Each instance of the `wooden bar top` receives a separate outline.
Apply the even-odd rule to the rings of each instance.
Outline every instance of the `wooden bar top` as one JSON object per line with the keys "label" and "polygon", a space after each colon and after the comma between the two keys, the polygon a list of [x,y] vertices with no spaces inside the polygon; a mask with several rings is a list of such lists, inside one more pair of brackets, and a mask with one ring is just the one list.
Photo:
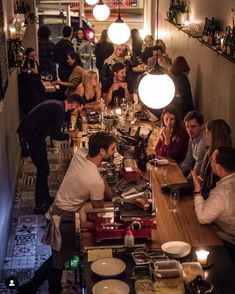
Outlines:
{"label": "wooden bar top", "polygon": [[164,184],[163,169],[166,169],[167,173],[167,184],[180,183],[186,182],[186,180],[180,169],[176,163],[170,161],[168,165],[162,166],[156,168],[148,163],[148,168],[151,173],[156,210],[157,230],[153,232],[152,238],[153,240],[153,247],[158,247],[162,244],[169,241],[184,241],[188,243],[192,246],[199,247],[221,245],[223,244],[220,239],[213,229],[211,225],[201,225],[198,221],[194,209],[193,196],[182,196],[176,207],[178,212],[174,213],[171,209],[173,208],[169,195],[161,193],[161,185]]}

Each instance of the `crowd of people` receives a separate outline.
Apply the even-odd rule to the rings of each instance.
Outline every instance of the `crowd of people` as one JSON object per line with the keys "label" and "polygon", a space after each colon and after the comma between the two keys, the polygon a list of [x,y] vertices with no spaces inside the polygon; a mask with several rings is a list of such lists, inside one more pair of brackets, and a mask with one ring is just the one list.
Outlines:
{"label": "crowd of people", "polygon": [[[20,97],[20,104],[25,116],[18,130],[22,148],[26,149],[37,169],[37,176],[35,188],[35,213],[43,214],[50,208],[51,221],[53,225],[53,215],[58,215],[61,220],[61,239],[52,244],[53,254],[44,266],[44,273],[37,271],[35,277],[28,283],[22,286],[21,293],[35,293],[45,278],[49,277],[49,287],[50,293],[60,293],[61,289],[60,279],[65,261],[71,257],[72,252],[75,248],[74,239],[74,212],[81,208],[89,199],[94,208],[103,207],[104,195],[112,196],[105,181],[99,174],[97,168],[103,160],[107,160],[115,153],[116,143],[115,138],[108,134],[98,133],[90,137],[88,154],[79,153],[75,154],[54,201],[49,195],[48,184],[49,167],[45,139],[47,135],[56,140],[66,140],[77,135],[77,132],[62,133],[61,129],[66,112],[81,111],[84,105],[96,103],[103,97],[106,104],[112,106],[124,98],[131,103],[133,91],[137,90],[139,75],[132,69],[142,62],[150,69],[158,63],[164,72],[171,76],[175,84],[176,91],[173,102],[159,112],[161,124],[159,140],[156,142],[155,153],[157,157],[166,157],[177,162],[187,180],[193,183],[195,188],[195,212],[200,223],[215,223],[218,233],[235,263],[235,202],[234,198],[235,186],[235,151],[232,145],[230,126],[222,119],[211,120],[205,123],[203,114],[194,109],[192,93],[188,76],[190,68],[184,56],[177,56],[173,62],[166,52],[166,47],[162,39],[155,42],[153,36],[149,35],[142,40],[137,29],[133,29],[131,33],[132,39],[131,49],[124,44],[115,47],[109,42],[106,29],[102,32],[100,40],[93,46],[86,39],[84,30],[80,27],[74,34],[71,27],[65,26],[63,30],[63,38],[55,45],[49,40],[50,32],[47,27],[41,26],[38,33],[39,39],[39,64],[37,60],[37,52],[32,48],[28,48],[19,81]],[[51,75],[53,84],[59,85],[60,89],[51,100],[47,98],[42,80],[46,75]],[[95,55],[97,71],[91,68],[90,57],[92,51]],[[94,186],[90,184],[90,179],[94,180]],[[32,82],[34,86],[28,87]]]}

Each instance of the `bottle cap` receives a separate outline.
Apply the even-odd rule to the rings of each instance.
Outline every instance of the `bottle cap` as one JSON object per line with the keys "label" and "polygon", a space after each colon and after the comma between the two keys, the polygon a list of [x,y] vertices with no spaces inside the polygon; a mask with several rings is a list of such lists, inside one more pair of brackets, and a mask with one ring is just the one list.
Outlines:
{"label": "bottle cap", "polygon": [[126,235],[133,236],[133,233],[130,227],[128,226],[127,228]]}

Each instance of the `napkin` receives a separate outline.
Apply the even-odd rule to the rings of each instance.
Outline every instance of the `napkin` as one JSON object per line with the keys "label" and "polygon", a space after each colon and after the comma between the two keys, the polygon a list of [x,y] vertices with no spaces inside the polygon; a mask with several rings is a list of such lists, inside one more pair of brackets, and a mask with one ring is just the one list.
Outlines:
{"label": "napkin", "polygon": [[92,262],[97,260],[98,259],[102,258],[113,257],[112,250],[113,249],[109,248],[107,249],[89,249],[88,252],[88,262]]}

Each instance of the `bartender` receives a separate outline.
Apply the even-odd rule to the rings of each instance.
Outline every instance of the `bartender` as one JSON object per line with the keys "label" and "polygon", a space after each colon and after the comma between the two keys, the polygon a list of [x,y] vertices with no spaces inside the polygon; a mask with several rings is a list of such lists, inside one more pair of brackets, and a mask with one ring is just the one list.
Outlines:
{"label": "bartender", "polygon": [[112,192],[104,179],[100,174],[98,168],[102,161],[109,161],[116,150],[116,140],[112,135],[102,132],[98,132],[90,137],[88,145],[88,153],[81,149],[74,154],[66,174],[58,191],[54,203],[47,213],[50,217],[50,222],[46,233],[44,237],[44,243],[51,245],[52,251],[52,256],[48,258],[35,273],[31,281],[19,287],[19,293],[37,293],[38,288],[48,279],[49,287],[49,293],[54,293],[58,294],[62,292],[61,279],[63,270],[66,261],[70,260],[76,248],[75,239],[75,215],[87,201],[90,201],[93,208],[102,208],[104,205],[104,200],[112,200]]}

